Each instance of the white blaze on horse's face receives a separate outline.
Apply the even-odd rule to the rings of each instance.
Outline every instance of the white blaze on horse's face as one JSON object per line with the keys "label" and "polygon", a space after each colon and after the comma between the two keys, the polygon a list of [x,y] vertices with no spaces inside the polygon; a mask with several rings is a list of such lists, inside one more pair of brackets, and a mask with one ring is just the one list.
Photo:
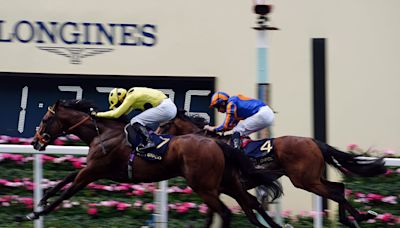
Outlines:
{"label": "white blaze on horse's face", "polygon": [[45,131],[48,131],[48,126],[47,126],[49,122],[53,122],[52,119],[55,115],[55,111],[54,111],[53,107],[49,107],[47,112],[42,120],[38,130],[36,131],[35,136],[31,144],[33,145],[34,149],[41,151],[45,150],[46,146],[48,145],[52,138],[50,134]]}

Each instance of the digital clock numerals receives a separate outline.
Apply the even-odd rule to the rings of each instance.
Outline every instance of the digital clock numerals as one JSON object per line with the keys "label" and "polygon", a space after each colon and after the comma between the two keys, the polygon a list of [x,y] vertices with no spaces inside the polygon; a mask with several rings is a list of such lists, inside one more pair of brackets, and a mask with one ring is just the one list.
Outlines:
{"label": "digital clock numerals", "polygon": [[28,93],[29,89],[28,86],[24,86],[22,90],[20,106],[21,109],[19,113],[18,126],[18,132],[22,133],[24,130],[25,120],[27,104],[28,97]]}
{"label": "digital clock numerals", "polygon": [[[188,114],[194,115],[192,114],[198,115],[204,118],[208,121],[210,121],[210,116],[205,112],[190,112],[192,96],[207,96],[212,92],[209,90],[188,90],[185,94],[184,109],[188,111]],[[29,87],[25,85],[22,89],[21,97],[20,108],[18,123],[18,132],[23,134],[24,130],[26,113],[28,98]],[[79,86],[58,86],[59,91],[66,92],[76,92],[76,99],[83,99],[83,89]],[[165,93],[173,102],[175,98],[175,94],[174,90],[170,89],[158,89]],[[109,93],[114,87],[96,87],[96,91],[100,93]],[[40,108],[40,103],[39,106]]]}

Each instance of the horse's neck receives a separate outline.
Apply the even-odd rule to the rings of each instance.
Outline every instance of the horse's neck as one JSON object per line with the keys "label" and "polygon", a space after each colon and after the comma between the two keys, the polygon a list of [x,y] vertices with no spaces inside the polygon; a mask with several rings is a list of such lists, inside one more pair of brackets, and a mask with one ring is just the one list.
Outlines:
{"label": "horse's neck", "polygon": [[[109,132],[116,132],[123,133],[124,126],[120,123],[116,121],[112,121],[105,119],[98,119],[96,120],[88,120],[88,122],[75,129],[72,133],[76,135],[77,136],[88,145],[97,137],[100,135],[109,134]],[[108,137],[103,137],[103,139],[107,138]]]}

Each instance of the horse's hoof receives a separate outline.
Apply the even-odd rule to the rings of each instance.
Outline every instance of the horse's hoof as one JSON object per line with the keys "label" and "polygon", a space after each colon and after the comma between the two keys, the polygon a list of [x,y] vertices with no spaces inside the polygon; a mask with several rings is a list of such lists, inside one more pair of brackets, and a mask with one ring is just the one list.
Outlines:
{"label": "horse's hoof", "polygon": [[379,214],[374,211],[370,210],[366,213],[368,214],[366,215],[368,219],[370,219],[374,218],[378,216],[378,215]]}
{"label": "horse's hoof", "polygon": [[293,226],[289,224],[285,224],[284,227],[285,228],[295,228]]}
{"label": "horse's hoof", "polygon": [[14,217],[15,222],[19,222],[17,223],[24,221],[24,217],[19,215]]}
{"label": "horse's hoof", "polygon": [[29,221],[35,220],[39,218],[39,217],[36,212],[33,212],[25,216],[25,219]]}

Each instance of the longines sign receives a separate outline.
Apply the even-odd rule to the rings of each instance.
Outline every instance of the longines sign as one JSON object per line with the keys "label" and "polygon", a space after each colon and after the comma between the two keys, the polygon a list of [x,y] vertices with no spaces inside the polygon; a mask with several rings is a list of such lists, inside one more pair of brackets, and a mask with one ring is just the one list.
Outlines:
{"label": "longines sign", "polygon": [[137,24],[115,23],[80,22],[34,21],[23,20],[12,23],[0,19],[0,43],[29,43],[37,44],[39,49],[67,57],[70,59],[70,63],[75,64],[80,64],[82,58],[113,51],[112,46],[138,46],[151,47],[157,45],[157,26],[153,24]]}

